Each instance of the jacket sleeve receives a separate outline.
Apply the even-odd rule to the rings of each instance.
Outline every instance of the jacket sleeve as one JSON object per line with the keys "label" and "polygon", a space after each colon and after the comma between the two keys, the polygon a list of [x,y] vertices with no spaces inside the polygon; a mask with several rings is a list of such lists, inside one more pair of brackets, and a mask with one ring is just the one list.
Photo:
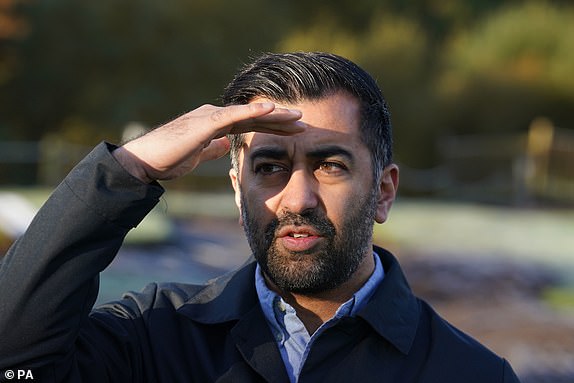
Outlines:
{"label": "jacket sleeve", "polygon": [[[138,224],[159,200],[163,190],[158,184],[145,185],[127,173],[111,155],[112,145],[102,143],[77,165],[56,189],[38,213],[23,236],[17,240],[2,260],[0,270],[0,382],[7,369],[26,368],[46,378],[39,381],[81,381],[81,374],[77,371],[78,355],[90,355],[99,351],[89,349],[98,342],[90,342],[90,332],[95,322],[87,318],[97,297],[100,272],[113,260],[127,232]],[[112,323],[99,326],[100,333],[108,331],[111,342],[120,342],[122,330]]]}

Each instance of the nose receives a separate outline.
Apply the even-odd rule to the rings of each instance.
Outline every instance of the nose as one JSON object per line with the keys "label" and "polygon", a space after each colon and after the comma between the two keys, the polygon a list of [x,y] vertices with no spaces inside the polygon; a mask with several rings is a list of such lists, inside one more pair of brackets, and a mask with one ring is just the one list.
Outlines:
{"label": "nose", "polygon": [[282,191],[281,196],[281,209],[294,213],[301,214],[308,210],[315,209],[319,203],[319,197],[317,191],[317,183],[313,176],[309,174],[303,169],[293,170],[290,176],[289,180]]}

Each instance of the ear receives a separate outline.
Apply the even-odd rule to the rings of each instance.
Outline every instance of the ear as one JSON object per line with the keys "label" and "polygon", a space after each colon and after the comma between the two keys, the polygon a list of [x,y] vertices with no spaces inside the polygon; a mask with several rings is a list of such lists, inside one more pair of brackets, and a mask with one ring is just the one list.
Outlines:
{"label": "ear", "polygon": [[243,221],[241,211],[241,197],[239,183],[239,176],[237,172],[233,167],[231,170],[230,168],[229,174],[234,191],[235,195],[235,201],[237,208],[238,206],[239,214],[239,224],[243,226]]}
{"label": "ear", "polygon": [[396,197],[399,181],[399,167],[395,164],[390,164],[383,171],[379,186],[379,194],[377,200],[377,208],[375,216],[375,221],[378,223],[383,223],[387,220],[392,204]]}

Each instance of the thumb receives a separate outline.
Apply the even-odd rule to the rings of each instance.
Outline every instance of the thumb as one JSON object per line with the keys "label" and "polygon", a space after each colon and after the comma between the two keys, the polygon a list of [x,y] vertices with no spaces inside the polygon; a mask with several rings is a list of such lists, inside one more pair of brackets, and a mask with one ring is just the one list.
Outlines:
{"label": "thumb", "polygon": [[200,163],[208,161],[217,159],[225,155],[229,151],[230,147],[230,143],[227,137],[220,137],[222,138],[215,139],[210,142],[208,146],[203,149],[200,155],[199,160]]}

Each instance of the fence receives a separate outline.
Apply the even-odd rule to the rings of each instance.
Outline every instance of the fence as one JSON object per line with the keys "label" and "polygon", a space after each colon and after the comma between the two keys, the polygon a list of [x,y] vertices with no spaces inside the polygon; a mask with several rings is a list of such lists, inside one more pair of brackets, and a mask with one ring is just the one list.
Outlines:
{"label": "fence", "polygon": [[[416,170],[401,163],[401,192],[405,195],[419,195],[523,205],[543,201],[574,203],[574,131],[554,127],[548,120],[540,119],[534,121],[526,133],[454,136],[441,139],[436,145],[440,158],[440,165],[434,169]],[[38,142],[0,142],[0,185],[19,184],[52,186],[58,183],[69,171],[91,148],[67,143],[54,137]],[[223,159],[203,164],[190,177],[170,183],[170,187],[178,186],[199,190],[210,190],[228,187],[229,159]]]}
{"label": "fence", "polygon": [[556,128],[547,119],[539,119],[534,121],[527,132],[522,133],[487,135],[472,135],[445,137],[438,142],[437,150],[441,159],[438,167],[423,171],[401,166],[401,187],[414,193],[441,196],[450,198],[507,203],[522,205],[543,201],[574,203],[574,131]]}
{"label": "fence", "polygon": [[8,141],[0,142],[0,184],[47,185],[56,185],[68,171],[84,156],[88,153],[89,148],[65,142],[56,138],[47,138],[41,141]]}
{"label": "fence", "polygon": [[[92,148],[88,146],[73,144],[55,137],[49,137],[41,141],[0,141],[0,187],[17,185],[32,186],[45,186],[52,187],[58,184],[65,176]],[[225,158],[201,164],[194,172],[192,176],[170,182],[170,186],[174,187],[189,188],[196,190],[210,190],[228,187],[228,173],[230,166],[230,160]]]}

